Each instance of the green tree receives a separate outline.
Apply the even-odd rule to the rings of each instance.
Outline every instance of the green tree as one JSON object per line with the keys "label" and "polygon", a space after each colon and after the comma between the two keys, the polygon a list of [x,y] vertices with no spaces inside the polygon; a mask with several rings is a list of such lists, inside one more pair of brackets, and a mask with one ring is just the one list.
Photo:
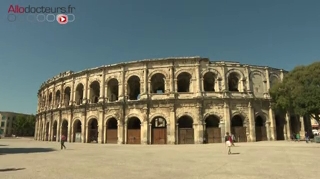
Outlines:
{"label": "green tree", "polygon": [[35,123],[35,116],[33,115],[28,116],[26,115],[18,115],[13,123],[13,130],[15,135],[22,136],[32,136],[34,135]]}
{"label": "green tree", "polygon": [[295,68],[287,74],[284,77],[283,81],[276,84],[270,89],[270,94],[273,101],[273,106],[275,110],[279,111],[284,112],[288,111],[302,116],[306,116],[314,118],[319,124],[320,120],[320,73],[320,62],[316,62],[306,66],[299,66]]}

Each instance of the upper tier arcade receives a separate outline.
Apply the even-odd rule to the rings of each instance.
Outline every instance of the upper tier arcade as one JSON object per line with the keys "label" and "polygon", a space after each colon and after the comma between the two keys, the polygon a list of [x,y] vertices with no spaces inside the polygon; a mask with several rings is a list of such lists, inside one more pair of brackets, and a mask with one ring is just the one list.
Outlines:
{"label": "upper tier arcade", "polygon": [[129,103],[141,102],[147,100],[197,99],[204,98],[254,98],[269,99],[268,90],[274,83],[283,78],[285,71],[273,68],[241,64],[237,62],[219,61],[211,61],[207,58],[195,57],[171,57],[173,58],[153,59],[129,62],[103,66],[78,72],[68,71],[60,74],[42,84],[38,92],[38,113],[50,110],[90,104],[120,103],[125,101]]}

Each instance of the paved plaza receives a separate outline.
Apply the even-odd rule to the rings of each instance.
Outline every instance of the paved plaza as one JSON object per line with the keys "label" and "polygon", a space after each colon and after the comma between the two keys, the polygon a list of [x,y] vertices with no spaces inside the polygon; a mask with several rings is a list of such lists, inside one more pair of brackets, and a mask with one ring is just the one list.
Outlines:
{"label": "paved plaza", "polygon": [[235,178],[240,179],[265,179],[269,178],[276,179],[307,179],[318,178],[319,154],[320,144],[307,144],[304,142],[292,142],[282,141],[272,142],[240,143],[231,149],[237,154],[228,155],[224,144],[188,145],[121,145],[66,143],[67,150],[60,150],[59,143],[35,141],[31,139],[0,139],[0,172],[1,178],[10,179],[80,179],[84,178],[89,179],[171,179],[211,179],[215,178],[220,179],[231,179]]}

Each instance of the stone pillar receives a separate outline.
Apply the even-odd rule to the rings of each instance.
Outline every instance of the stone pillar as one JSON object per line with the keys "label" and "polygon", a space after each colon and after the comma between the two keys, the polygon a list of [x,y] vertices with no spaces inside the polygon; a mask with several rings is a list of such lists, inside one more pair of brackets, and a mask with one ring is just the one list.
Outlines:
{"label": "stone pillar", "polygon": [[285,133],[286,131],[285,136],[285,140],[290,140],[291,134],[292,136],[291,132],[291,130],[290,126],[291,128],[290,124],[291,126],[290,121],[290,114],[291,113],[287,112],[285,118],[286,122],[285,127]]}
{"label": "stone pillar", "polygon": [[89,78],[87,73],[86,76],[85,83],[82,85],[84,85],[83,96],[83,100],[82,104],[86,104],[87,103],[88,93],[88,80]]}
{"label": "stone pillar", "polygon": [[169,120],[168,124],[167,125],[167,143],[170,144],[176,144],[176,132],[175,113],[173,107],[172,108],[170,112],[170,116],[168,120]]}
{"label": "stone pillar", "polygon": [[250,84],[250,69],[248,65],[247,65],[245,69],[247,70],[245,70],[245,74],[248,78],[246,79],[244,76],[242,80],[244,84],[243,83],[243,87],[246,89],[242,89],[241,93],[242,92],[245,92],[245,90],[250,91],[254,91],[254,89],[251,89]]}
{"label": "stone pillar", "polygon": [[81,143],[86,143],[86,139],[87,137],[86,136],[87,130],[86,126],[87,128],[86,121],[86,117],[84,116],[82,116],[81,125]]}
{"label": "stone pillar", "polygon": [[266,121],[265,124],[267,135],[267,140],[269,141],[273,140],[271,138],[271,129],[270,125],[271,127],[271,122],[270,121]]}
{"label": "stone pillar", "polygon": [[225,129],[225,133],[228,132],[229,132],[230,135],[231,132],[231,128],[230,124],[231,122],[230,117],[230,113],[229,104],[226,102],[224,102],[224,115],[225,119],[224,123]]}
{"label": "stone pillar", "polygon": [[179,125],[180,124],[176,123],[175,128],[175,144],[179,144]]}
{"label": "stone pillar", "polygon": [[126,121],[124,125],[124,144],[127,144],[128,142],[128,134],[127,121]]}
{"label": "stone pillar", "polygon": [[249,116],[248,114],[249,121],[248,125],[249,129],[250,142],[255,142],[256,140],[255,124],[254,108],[253,107],[251,103],[252,102],[249,102],[248,107],[248,112]]}
{"label": "stone pillar", "polygon": [[[48,141],[51,141],[52,137],[51,139],[52,131],[52,118],[51,120],[50,118],[49,124],[49,128],[48,131],[49,129],[48,134]],[[49,117],[51,118],[51,116]]]}
{"label": "stone pillar", "polygon": [[219,124],[219,127],[221,131],[221,142],[224,143],[224,139],[226,131],[224,130],[226,129],[225,126],[225,121],[223,121],[221,120]]}
{"label": "stone pillar", "polygon": [[[148,123],[148,144],[152,144],[152,123]],[[167,137],[168,139],[168,134]]]}
{"label": "stone pillar", "polygon": [[[103,67],[102,72],[102,77],[101,81],[102,79],[100,86],[100,93],[99,102],[104,102],[105,96],[106,98],[105,93],[105,70]],[[103,128],[103,125],[100,126]],[[102,140],[103,142],[103,139]]]}
{"label": "stone pillar", "polygon": [[148,130],[149,132],[148,128],[149,124],[148,126],[148,121],[143,121],[141,124],[141,144],[143,145],[147,145],[148,143]]}
{"label": "stone pillar", "polygon": [[195,90],[193,91],[196,92],[197,97],[198,96],[201,96],[201,87],[200,72],[200,66],[199,61],[197,61],[195,71],[196,69],[196,85],[194,85]]}
{"label": "stone pillar", "polygon": [[305,127],[304,120],[303,116],[299,116],[300,126],[300,133],[301,139],[304,138],[305,138]]}
{"label": "stone pillar", "polygon": [[85,123],[84,126],[85,133],[84,134],[83,143],[87,143],[91,140],[88,138],[88,131],[89,133],[88,129],[89,127],[87,123]]}
{"label": "stone pillar", "polygon": [[270,103],[269,109],[269,113],[270,129],[270,140],[275,141],[277,140],[276,123],[275,118],[273,110],[271,106],[271,105]]}
{"label": "stone pillar", "polygon": [[175,92],[179,92],[178,91],[177,79],[174,79],[174,88]]}
{"label": "stone pillar", "polygon": [[118,126],[117,124],[118,130],[117,131],[118,135],[118,139],[117,143],[120,144],[124,144],[125,143],[124,140],[124,135],[123,137],[124,133],[124,127],[122,123],[121,124],[120,120],[118,120]]}
{"label": "stone pillar", "polygon": [[202,122],[200,122],[196,124],[193,124],[194,132],[194,140],[195,138],[194,143],[197,144],[203,144],[203,134],[204,134]]}

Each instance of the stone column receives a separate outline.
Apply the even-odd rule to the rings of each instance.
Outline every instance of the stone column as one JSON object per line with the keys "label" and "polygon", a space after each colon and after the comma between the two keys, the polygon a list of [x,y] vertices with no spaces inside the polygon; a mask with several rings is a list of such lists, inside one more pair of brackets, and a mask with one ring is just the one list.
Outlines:
{"label": "stone column", "polygon": [[226,134],[225,128],[226,130],[225,125],[225,121],[221,120],[219,124],[219,127],[221,131],[221,140],[222,144],[224,142],[225,132]]}
{"label": "stone column", "polygon": [[124,133],[124,127],[122,123],[121,124],[120,120],[118,120],[118,126],[117,124],[118,128],[117,132],[118,134],[118,139],[117,143],[120,144],[124,144],[125,143],[124,140],[124,135],[123,137]]}
{"label": "stone column", "polygon": [[81,125],[81,143],[86,143],[86,131],[87,133],[86,125],[87,127],[86,122],[86,117],[84,116],[82,116]]}
{"label": "stone column", "polygon": [[301,139],[304,138],[305,138],[305,127],[304,120],[303,116],[299,116],[300,126],[300,133]]}
{"label": "stone column", "polygon": [[146,145],[148,144],[148,130],[149,132],[148,127],[148,121],[143,121],[141,124],[141,144]]}
{"label": "stone column", "polygon": [[88,74],[86,74],[85,84],[84,82],[83,86],[84,84],[83,95],[83,100],[82,104],[86,104],[87,103],[88,93],[88,77],[89,79]]}
{"label": "stone column", "polygon": [[171,129],[170,122],[168,122],[166,128],[167,135],[166,133],[167,137],[166,135],[167,139],[166,143],[167,141],[167,144],[175,144],[170,141],[169,140],[171,136],[172,132]]}
{"label": "stone column", "polygon": [[[245,71],[245,75],[249,78],[247,79],[246,80],[244,76],[243,79],[242,79],[245,84],[243,84],[243,88],[244,86],[248,92],[248,89],[250,91],[254,91],[254,89],[250,89],[250,69],[248,65],[247,65],[245,69],[247,69]],[[245,89],[242,89],[242,92],[245,92]]]}
{"label": "stone column", "polygon": [[254,109],[251,103],[252,102],[249,102],[248,107],[248,112],[249,116],[248,114],[249,121],[248,125],[249,129],[250,142],[255,142],[256,140],[255,124],[254,113]]}
{"label": "stone column", "polygon": [[199,61],[197,61],[195,71],[196,69],[196,85],[194,85],[195,90],[193,91],[197,93],[196,94],[197,96],[201,96],[201,90],[200,86],[201,87],[200,72],[200,66]]}
{"label": "stone column", "polygon": [[[105,70],[103,67],[102,72],[102,77],[101,81],[102,79],[100,86],[100,93],[99,102],[104,102],[105,96],[106,98],[105,93]],[[103,139],[102,140],[103,142]]]}
{"label": "stone column", "polygon": [[266,121],[265,125],[267,134],[267,140],[269,141],[273,140],[271,138],[271,130],[270,125],[271,127],[271,122],[270,121]]}
{"label": "stone column", "polygon": [[83,143],[87,143],[91,140],[88,138],[88,131],[89,133],[88,128],[89,127],[87,123],[85,123],[84,126],[85,133],[84,134]]}
{"label": "stone column", "polygon": [[276,123],[275,118],[273,110],[271,106],[271,105],[270,103],[269,109],[269,113],[270,129],[270,140],[275,141],[277,140]]}
{"label": "stone column", "polygon": [[128,134],[127,121],[126,121],[124,125],[124,144],[127,144],[128,142]]}
{"label": "stone column", "polygon": [[291,128],[290,124],[291,126],[290,121],[290,114],[291,113],[287,112],[285,118],[286,119],[285,130],[286,134],[285,132],[286,136],[285,134],[285,140],[290,140],[291,135],[293,134],[291,134],[291,130],[290,126]]}
{"label": "stone column", "polygon": [[175,113],[173,107],[172,108],[170,112],[170,116],[168,120],[169,120],[168,124],[167,125],[167,134],[168,132],[167,139],[167,143],[170,144],[176,144],[176,130]]}
{"label": "stone column", "polygon": [[230,113],[229,104],[226,102],[224,102],[224,115],[225,119],[224,123],[225,129],[225,133],[227,132],[231,133],[231,127],[230,122],[231,124],[230,117]]}
{"label": "stone column", "polygon": [[[148,123],[148,144],[152,144],[152,123]],[[168,138],[168,137],[167,136],[167,138]]]}
{"label": "stone column", "polygon": [[179,125],[180,124],[176,123],[175,128],[175,144],[179,144]]}

